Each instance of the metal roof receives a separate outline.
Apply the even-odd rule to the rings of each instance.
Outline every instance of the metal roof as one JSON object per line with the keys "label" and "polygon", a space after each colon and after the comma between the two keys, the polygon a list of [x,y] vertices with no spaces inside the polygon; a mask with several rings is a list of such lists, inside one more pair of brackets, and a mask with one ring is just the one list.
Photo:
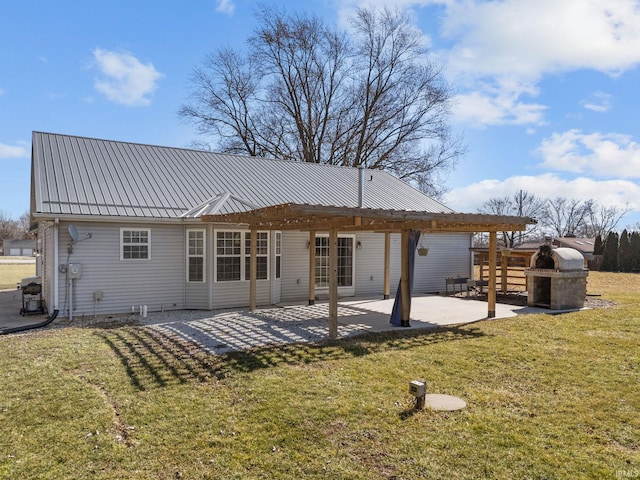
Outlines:
{"label": "metal roof", "polygon": [[[90,215],[159,218],[194,218],[211,213],[222,214],[243,212],[252,209],[290,203],[358,208],[358,169],[309,163],[302,163],[167,147],[38,132],[33,132],[32,159],[32,213],[56,215]],[[363,208],[404,210],[440,213],[452,213],[451,209],[391,175],[379,170],[365,170]]]}

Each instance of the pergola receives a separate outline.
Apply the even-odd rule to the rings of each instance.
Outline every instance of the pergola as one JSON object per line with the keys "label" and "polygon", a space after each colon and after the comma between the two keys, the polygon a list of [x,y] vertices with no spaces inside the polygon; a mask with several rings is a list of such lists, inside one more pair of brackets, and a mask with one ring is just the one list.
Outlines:
{"label": "pergola", "polygon": [[[295,230],[308,231],[310,245],[315,245],[316,232],[329,232],[329,338],[336,338],[338,325],[338,264],[338,232],[372,231],[385,234],[384,271],[384,297],[389,299],[390,287],[390,233],[401,233],[401,321],[403,326],[408,326],[411,312],[409,249],[409,231],[420,230],[425,233],[462,232],[489,232],[489,269],[488,318],[495,318],[497,247],[497,231],[524,231],[527,225],[537,223],[534,219],[528,217],[476,214],[448,213],[344,207],[288,203],[234,213],[203,215],[201,221],[208,222],[247,225],[251,231],[250,248],[250,311],[256,308],[257,248],[257,230]],[[315,297],[315,248],[309,248],[309,303],[313,304]]]}

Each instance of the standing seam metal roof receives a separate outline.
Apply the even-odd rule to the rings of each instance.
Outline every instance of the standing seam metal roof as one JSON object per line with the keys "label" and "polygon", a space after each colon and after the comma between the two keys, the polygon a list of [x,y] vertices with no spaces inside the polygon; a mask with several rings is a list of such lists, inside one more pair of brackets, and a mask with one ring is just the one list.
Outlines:
{"label": "standing seam metal roof", "polygon": [[[208,203],[224,196],[228,201],[215,203],[218,213],[235,213],[251,209],[289,203],[344,207],[358,207],[358,169],[310,163],[303,163],[185,149],[138,144],[40,132],[33,132],[34,213],[61,215],[69,214],[160,218],[195,217],[201,211],[207,211]],[[391,175],[379,170],[365,170],[363,207],[368,208],[450,213],[451,209]]]}

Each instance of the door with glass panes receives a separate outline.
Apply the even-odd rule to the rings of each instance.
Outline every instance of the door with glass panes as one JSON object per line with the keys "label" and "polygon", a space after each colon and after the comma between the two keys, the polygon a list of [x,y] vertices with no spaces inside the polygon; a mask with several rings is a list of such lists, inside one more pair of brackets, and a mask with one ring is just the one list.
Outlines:
{"label": "door with glass panes", "polygon": [[[354,273],[354,236],[338,236],[338,264],[337,268],[338,272],[338,296],[352,296],[355,294]],[[317,293],[321,293],[328,292],[329,284],[329,236],[316,236],[315,255],[315,287]]]}

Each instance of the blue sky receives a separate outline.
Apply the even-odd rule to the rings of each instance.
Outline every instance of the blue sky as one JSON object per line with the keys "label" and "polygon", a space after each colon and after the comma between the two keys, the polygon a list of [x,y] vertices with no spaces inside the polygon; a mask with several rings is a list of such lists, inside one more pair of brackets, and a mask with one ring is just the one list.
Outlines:
{"label": "blue sky", "polygon": [[[521,188],[542,196],[597,200],[605,205],[631,208],[618,227],[633,226],[640,220],[640,69],[640,0],[470,0],[376,1],[327,0],[302,2],[278,1],[290,10],[306,9],[342,26],[350,11],[361,4],[407,8],[456,92],[452,121],[453,129],[464,134],[469,151],[449,176],[446,203],[460,212],[474,212],[487,198],[513,194]],[[240,46],[255,27],[253,11],[256,2],[237,0],[192,0],[185,2],[162,0],[111,1],[74,0],[22,0],[2,3],[0,14],[0,209],[16,218],[29,208],[31,134],[32,130],[181,147],[198,138],[193,127],[180,121],[176,112],[187,100],[190,73],[209,51],[222,46]]]}

